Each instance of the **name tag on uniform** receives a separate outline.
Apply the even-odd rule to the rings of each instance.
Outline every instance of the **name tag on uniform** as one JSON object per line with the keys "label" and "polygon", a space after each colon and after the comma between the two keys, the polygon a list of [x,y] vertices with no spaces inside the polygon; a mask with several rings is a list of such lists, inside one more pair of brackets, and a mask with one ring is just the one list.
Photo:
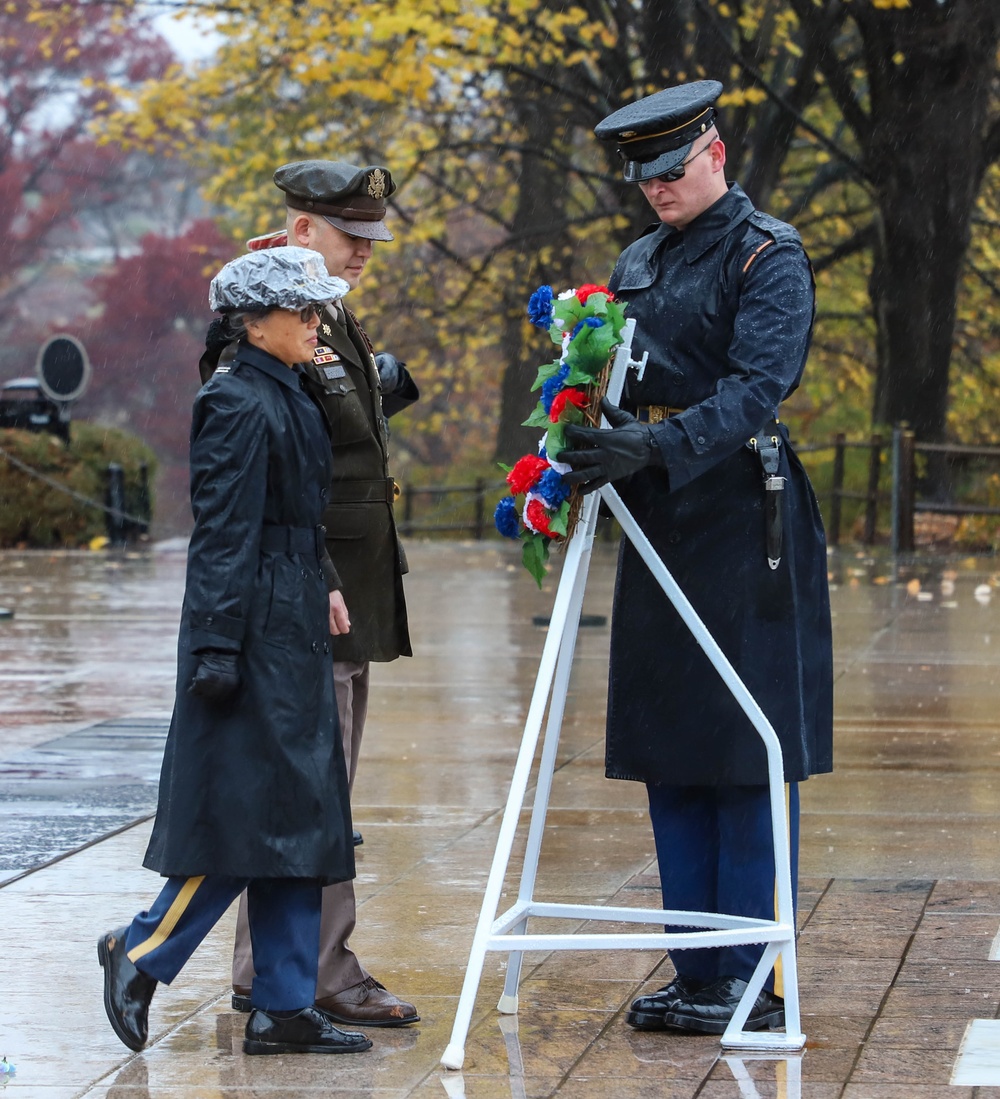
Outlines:
{"label": "name tag on uniform", "polygon": [[346,373],[345,369],[342,365],[325,366],[323,368],[323,374],[328,380],[332,380],[345,377]]}

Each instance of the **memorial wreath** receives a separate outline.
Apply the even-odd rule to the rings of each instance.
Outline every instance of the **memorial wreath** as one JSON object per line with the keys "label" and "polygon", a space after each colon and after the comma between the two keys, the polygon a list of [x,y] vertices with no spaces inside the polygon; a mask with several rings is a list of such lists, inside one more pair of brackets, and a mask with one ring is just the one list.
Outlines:
{"label": "memorial wreath", "polygon": [[527,315],[532,324],[548,332],[553,342],[561,348],[559,358],[540,367],[531,391],[541,391],[539,402],[523,426],[545,428],[536,453],[523,456],[510,468],[505,466],[510,494],[499,501],[495,513],[495,525],[503,536],[523,541],[523,564],[541,588],[552,544],[564,544],[572,534],[579,511],[581,497],[576,486],[568,485],[563,477],[571,468],[555,459],[566,446],[565,429],[568,424],[600,424],[600,401],[607,389],[612,357],[620,342],[625,323],[624,308],[606,286],[589,284],[554,295],[551,285],[542,286],[530,296]]}

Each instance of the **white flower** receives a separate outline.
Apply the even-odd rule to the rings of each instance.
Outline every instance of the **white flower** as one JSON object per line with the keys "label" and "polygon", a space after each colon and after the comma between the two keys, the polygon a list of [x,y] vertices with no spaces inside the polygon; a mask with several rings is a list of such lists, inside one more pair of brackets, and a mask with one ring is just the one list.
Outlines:
{"label": "white flower", "polygon": [[571,289],[568,289],[558,294],[558,300],[567,300],[572,297],[576,295],[576,289],[575,288]]}

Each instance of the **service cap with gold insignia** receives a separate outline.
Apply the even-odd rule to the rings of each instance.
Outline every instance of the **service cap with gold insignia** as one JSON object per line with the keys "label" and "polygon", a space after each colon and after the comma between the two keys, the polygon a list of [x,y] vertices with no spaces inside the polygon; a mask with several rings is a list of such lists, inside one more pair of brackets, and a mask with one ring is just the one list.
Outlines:
{"label": "service cap with gold insignia", "polygon": [[715,123],[716,111],[713,105],[723,91],[723,84],[714,80],[703,80],[663,90],[624,106],[601,121],[595,128],[595,134],[601,141],[614,142],[624,165],[625,182],[640,182],[658,177],[677,167],[685,160],[694,141]]}
{"label": "service cap with gold insignia", "polygon": [[285,164],[274,173],[274,182],[286,194],[286,203],[290,208],[320,215],[337,228],[351,235],[379,241],[390,241],[394,239],[385,224],[386,200],[396,189],[388,169],[380,166],[359,167],[343,161],[309,160]]}

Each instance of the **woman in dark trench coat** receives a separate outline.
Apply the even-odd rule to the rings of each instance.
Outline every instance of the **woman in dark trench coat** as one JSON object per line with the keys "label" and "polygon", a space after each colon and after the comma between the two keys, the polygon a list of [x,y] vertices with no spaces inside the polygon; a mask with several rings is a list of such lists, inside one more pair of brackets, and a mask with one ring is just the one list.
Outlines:
{"label": "woman in dark trench coat", "polygon": [[190,454],[193,527],[179,640],[176,702],[162,765],[157,816],[143,864],[168,878],[150,909],[98,941],[106,1010],[116,1034],[132,1049],[142,1049],[148,1036],[148,1007],[158,982],[170,983],[231,902],[247,889],[256,974],[244,1044],[246,1054],[361,1052],[372,1045],[363,1035],[341,1031],[314,1006],[322,885],[355,877],[353,844],[346,774],[333,690],[329,634],[344,625],[331,620],[321,519],[330,478],[330,448],[321,413],[302,389],[292,364],[313,358],[321,306],[344,295],[347,283],[329,276],[317,252],[290,247],[250,253],[226,265],[211,283],[210,302],[240,340],[234,362],[219,369],[199,393],[194,406]]}

